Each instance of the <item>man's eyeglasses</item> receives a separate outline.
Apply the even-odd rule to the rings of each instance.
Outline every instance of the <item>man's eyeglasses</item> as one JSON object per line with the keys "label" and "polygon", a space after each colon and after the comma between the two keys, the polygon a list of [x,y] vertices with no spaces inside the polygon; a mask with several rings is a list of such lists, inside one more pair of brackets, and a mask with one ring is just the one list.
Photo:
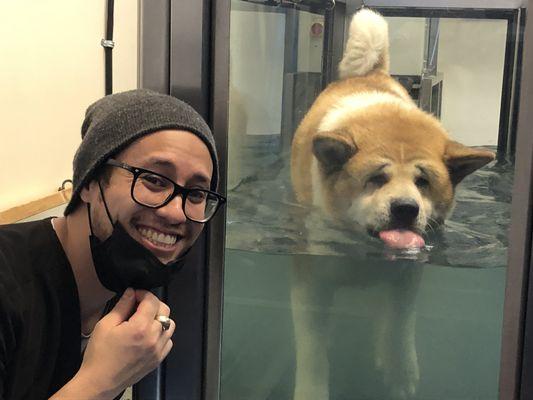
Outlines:
{"label": "man's eyeglasses", "polygon": [[180,194],[182,198],[182,206],[185,216],[190,220],[195,222],[204,223],[210,220],[214,215],[220,206],[226,202],[226,198],[218,193],[206,189],[188,188],[182,187],[163,175],[144,169],[131,166],[113,159],[106,160],[107,165],[121,168],[133,173],[133,179],[131,187],[131,197],[136,203],[146,207],[157,209],[166,205]]}

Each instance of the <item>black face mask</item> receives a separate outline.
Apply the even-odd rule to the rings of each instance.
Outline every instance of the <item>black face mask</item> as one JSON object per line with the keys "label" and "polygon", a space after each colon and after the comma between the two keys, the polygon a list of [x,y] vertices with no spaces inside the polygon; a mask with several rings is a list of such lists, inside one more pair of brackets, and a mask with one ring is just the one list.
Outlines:
{"label": "black face mask", "polygon": [[94,235],[92,225],[90,211],[90,207],[88,203],[89,222],[91,233],[89,239],[93,262],[98,277],[103,286],[116,293],[121,294],[129,287],[136,289],[151,289],[168,284],[175,273],[181,269],[185,261],[185,256],[189,250],[182,256],[176,260],[167,264],[163,263],[147,249],[129,235],[120,222],[113,223],[102,192],[101,186],[100,190],[107,215],[113,226],[112,234],[106,239],[102,241]]}

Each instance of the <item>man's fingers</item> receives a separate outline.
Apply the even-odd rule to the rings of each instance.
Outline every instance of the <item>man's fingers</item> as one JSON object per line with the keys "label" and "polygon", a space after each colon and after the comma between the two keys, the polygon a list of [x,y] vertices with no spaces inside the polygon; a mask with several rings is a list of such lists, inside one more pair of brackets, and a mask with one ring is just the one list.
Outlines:
{"label": "man's fingers", "polygon": [[158,315],[166,316],[169,317],[170,315],[170,309],[168,305],[162,302],[160,302],[159,310],[157,314]]}
{"label": "man's fingers", "polygon": [[142,290],[136,290],[136,299],[139,304],[135,313],[131,316],[130,321],[135,321],[144,322],[152,320],[155,318],[159,311],[161,302],[155,295],[148,291]]}
{"label": "man's fingers", "polygon": [[169,353],[173,346],[173,344],[172,340],[169,339],[165,344],[161,352],[161,361],[165,359]]}
{"label": "man's fingers", "polygon": [[175,321],[171,319],[171,323],[170,328],[166,331],[164,332],[169,338],[172,337],[173,334],[175,330],[176,326],[176,325]]}
{"label": "man's fingers", "polygon": [[128,288],[123,294],[115,306],[103,319],[104,320],[109,321],[116,326],[125,321],[130,317],[134,310],[136,304],[136,300],[133,289]]}
{"label": "man's fingers", "polygon": [[171,319],[169,319],[169,327],[167,330],[163,329],[163,324],[155,318],[154,323],[154,328],[153,328],[155,332],[161,332],[162,334],[168,338],[170,338],[173,334],[176,326],[175,322]]}

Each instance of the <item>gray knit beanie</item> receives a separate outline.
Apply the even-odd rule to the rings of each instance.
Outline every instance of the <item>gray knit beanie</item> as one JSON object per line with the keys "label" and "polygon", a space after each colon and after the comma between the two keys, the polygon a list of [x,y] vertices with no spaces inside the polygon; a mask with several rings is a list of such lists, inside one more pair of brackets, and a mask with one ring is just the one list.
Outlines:
{"label": "gray knit beanie", "polygon": [[160,130],[175,129],[188,131],[199,137],[208,147],[213,163],[213,175],[211,181],[211,190],[216,190],[218,182],[218,159],[213,136],[209,127],[200,115],[189,105],[171,96],[162,94],[146,89],[137,89],[130,91],[109,95],[97,101],[88,107],[81,130],[82,141],[75,155],[73,163],[73,190],[72,197],[64,212],[65,216],[73,211],[80,201],[80,192],[94,177],[96,171],[107,159],[116,154],[140,137]]}

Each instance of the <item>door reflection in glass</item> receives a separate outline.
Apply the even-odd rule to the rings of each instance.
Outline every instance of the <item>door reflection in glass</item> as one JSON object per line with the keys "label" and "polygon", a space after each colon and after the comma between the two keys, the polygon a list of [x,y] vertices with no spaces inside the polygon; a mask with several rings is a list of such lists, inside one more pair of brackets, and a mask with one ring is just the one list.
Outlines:
{"label": "door reflection in glass", "polygon": [[[230,96],[228,204],[221,376],[221,399],[385,399],[403,397],[418,399],[497,399],[499,361],[512,179],[513,164],[502,157],[467,177],[456,190],[456,209],[427,251],[412,257],[385,251],[380,240],[330,221],[317,209],[305,209],[295,200],[290,175],[290,142],[296,128],[321,89],[324,9],[309,7],[276,7],[244,1],[232,1],[230,48]],[[438,115],[453,139],[468,145],[482,146],[495,151],[499,132],[507,21],[497,20],[446,18],[435,19],[390,17],[391,73],[403,83],[421,107]],[[294,300],[302,281],[315,294]],[[298,376],[297,364],[308,369],[303,378]],[[439,32],[437,38],[428,39],[429,28]],[[430,90],[423,92],[428,81]]]}

